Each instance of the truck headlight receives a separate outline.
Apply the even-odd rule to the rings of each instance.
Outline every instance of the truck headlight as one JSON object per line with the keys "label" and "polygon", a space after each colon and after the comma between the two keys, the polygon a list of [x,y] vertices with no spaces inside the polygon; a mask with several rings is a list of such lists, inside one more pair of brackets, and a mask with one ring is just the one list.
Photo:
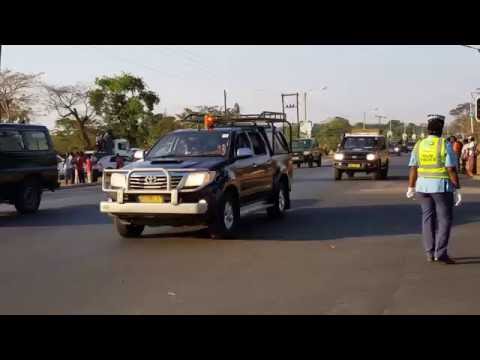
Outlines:
{"label": "truck headlight", "polygon": [[215,171],[212,171],[208,172],[195,172],[188,174],[184,184],[183,187],[188,188],[198,187],[206,185],[211,182],[215,179],[216,172]]}
{"label": "truck headlight", "polygon": [[395,147],[394,150],[395,152],[399,152],[400,148],[399,147]]}
{"label": "truck headlight", "polygon": [[308,156],[312,153],[309,151],[305,151],[304,150],[303,155]]}
{"label": "truck headlight", "polygon": [[341,161],[344,159],[344,154],[342,153],[337,153],[335,154],[334,155],[334,160]]}
{"label": "truck headlight", "polygon": [[368,154],[366,157],[367,160],[369,161],[373,161],[377,159],[377,158],[376,154]]}
{"label": "truck headlight", "polygon": [[126,177],[124,174],[118,173],[112,173],[110,179],[110,185],[115,188],[126,188]]}

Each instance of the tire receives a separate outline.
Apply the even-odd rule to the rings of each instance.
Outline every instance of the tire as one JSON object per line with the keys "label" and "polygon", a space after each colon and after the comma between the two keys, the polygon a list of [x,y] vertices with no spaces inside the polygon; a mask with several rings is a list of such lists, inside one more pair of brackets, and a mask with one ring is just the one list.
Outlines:
{"label": "tire", "polygon": [[20,214],[24,214],[35,213],[38,209],[40,205],[42,192],[39,183],[35,180],[27,180],[20,187],[17,192],[15,196],[14,205],[17,210]]}
{"label": "tire", "polygon": [[290,195],[288,185],[283,181],[279,184],[279,188],[275,191],[274,198],[274,205],[267,209],[267,215],[271,218],[275,219],[276,218],[280,218],[284,217],[286,211],[290,205]]}
{"label": "tire", "polygon": [[342,176],[342,171],[338,169],[335,168],[334,171],[334,178],[336,181],[341,180]]}
{"label": "tire", "polygon": [[352,172],[347,172],[347,175],[349,179],[353,179],[354,177],[354,173]]}
{"label": "tire", "polygon": [[300,168],[302,164],[303,163],[299,162],[297,164],[297,168]]}
{"label": "tire", "polygon": [[309,168],[312,168],[313,166],[313,159],[309,159],[311,160],[308,160],[308,164]]}
{"label": "tire", "polygon": [[119,217],[115,217],[114,220],[114,224],[120,236],[124,238],[136,238],[140,237],[144,230],[145,226],[143,225],[125,224],[121,222],[118,218]]}
{"label": "tire", "polygon": [[388,173],[389,169],[388,162],[387,165],[382,171],[382,180],[386,180],[388,177]]}
{"label": "tire", "polygon": [[377,170],[374,174],[374,180],[382,180],[383,178],[383,170],[381,169],[379,170]]}
{"label": "tire", "polygon": [[322,159],[320,156],[317,162],[317,166],[320,167],[322,166]]}
{"label": "tire", "polygon": [[237,231],[240,219],[240,209],[237,197],[232,192],[228,192],[222,196],[217,206],[217,213],[212,222],[207,226],[211,237],[215,239],[228,238],[233,238]]}

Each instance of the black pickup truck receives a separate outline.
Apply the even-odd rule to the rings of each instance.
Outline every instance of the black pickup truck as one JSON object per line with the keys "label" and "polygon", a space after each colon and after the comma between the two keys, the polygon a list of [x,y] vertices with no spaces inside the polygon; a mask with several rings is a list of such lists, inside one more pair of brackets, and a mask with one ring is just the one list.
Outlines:
{"label": "black pickup truck", "polygon": [[238,227],[240,215],[251,211],[266,210],[271,217],[282,217],[290,205],[290,196],[293,166],[291,159],[290,146],[280,130],[270,124],[259,126],[258,122],[272,120],[273,114],[284,115],[279,113],[263,113],[255,117],[250,115],[222,122],[220,118],[214,127],[206,128],[177,130],[164,136],[148,151],[143,161],[133,163],[120,170],[104,170],[102,190],[108,193],[109,199],[100,203],[100,211],[112,215],[118,232],[122,237],[139,237],[146,226],[181,225],[206,224],[212,237],[233,237]]}
{"label": "black pickup truck", "polygon": [[42,189],[53,190],[59,186],[58,181],[57,157],[47,128],[43,126],[11,124],[0,124],[0,203],[6,203],[14,205],[19,213],[32,213],[38,210],[41,201]]}

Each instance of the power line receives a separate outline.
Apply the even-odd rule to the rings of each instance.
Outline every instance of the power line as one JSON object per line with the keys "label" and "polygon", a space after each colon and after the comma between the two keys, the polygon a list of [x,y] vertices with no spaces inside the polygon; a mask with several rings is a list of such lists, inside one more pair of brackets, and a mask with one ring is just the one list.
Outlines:
{"label": "power line", "polygon": [[98,47],[93,45],[86,45],[89,47],[98,51],[111,58],[116,58],[121,61],[128,63],[132,65],[139,66],[151,71],[157,73],[182,80],[188,80],[187,78],[177,75],[172,74],[151,66],[136,62],[121,56],[115,55],[110,54],[105,52]]}

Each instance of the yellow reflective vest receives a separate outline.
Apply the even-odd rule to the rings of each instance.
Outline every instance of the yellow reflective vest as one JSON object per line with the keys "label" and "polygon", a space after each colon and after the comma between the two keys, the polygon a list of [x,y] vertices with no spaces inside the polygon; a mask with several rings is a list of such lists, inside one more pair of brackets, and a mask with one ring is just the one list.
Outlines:
{"label": "yellow reflective vest", "polygon": [[447,168],[445,167],[447,152],[447,144],[445,139],[439,137],[431,136],[416,143],[414,150],[418,161],[418,175],[425,178],[442,179],[449,179]]}

